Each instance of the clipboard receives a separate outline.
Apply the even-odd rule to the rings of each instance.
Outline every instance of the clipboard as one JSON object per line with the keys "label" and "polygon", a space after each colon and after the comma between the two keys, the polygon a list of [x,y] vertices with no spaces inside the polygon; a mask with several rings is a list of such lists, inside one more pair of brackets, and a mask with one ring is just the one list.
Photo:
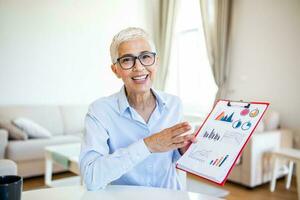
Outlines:
{"label": "clipboard", "polygon": [[231,171],[257,126],[261,120],[269,106],[269,102],[249,102],[225,100],[218,100],[205,120],[196,133],[197,142],[190,145],[188,149],[176,163],[176,168],[201,177],[212,182],[222,186],[224,185]]}

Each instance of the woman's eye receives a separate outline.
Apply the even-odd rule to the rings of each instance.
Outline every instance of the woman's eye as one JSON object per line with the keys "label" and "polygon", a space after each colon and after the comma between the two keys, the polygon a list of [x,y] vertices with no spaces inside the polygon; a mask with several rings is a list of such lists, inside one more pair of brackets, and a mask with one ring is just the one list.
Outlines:
{"label": "woman's eye", "polygon": [[128,58],[130,57],[126,58],[124,58],[120,61],[123,63],[130,62],[132,61],[132,58]]}
{"label": "woman's eye", "polygon": [[142,55],[142,59],[146,59],[150,58],[150,55],[146,54],[147,55]]}

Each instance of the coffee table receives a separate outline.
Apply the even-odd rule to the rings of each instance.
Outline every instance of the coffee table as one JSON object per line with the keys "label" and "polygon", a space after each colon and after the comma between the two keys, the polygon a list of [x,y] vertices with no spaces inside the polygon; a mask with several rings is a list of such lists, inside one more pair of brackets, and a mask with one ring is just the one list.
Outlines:
{"label": "coffee table", "polygon": [[45,147],[45,185],[49,186],[50,187],[58,187],[72,185],[80,185],[81,181],[80,176],[78,176],[56,180],[52,180],[53,168],[53,163],[56,163],[68,170],[78,175],[80,175],[79,167],[78,163],[80,151],[80,143],[72,143],[68,144],[54,145]]}
{"label": "coffee table", "polygon": [[75,186],[52,188],[44,189],[28,191],[22,193],[22,200],[42,199],[45,200],[66,200],[70,199],[75,200],[94,200],[98,199],[105,200],[131,200],[136,199],[151,200],[155,199],[172,200],[221,200],[221,198],[214,197],[202,194],[190,192],[173,190],[159,188],[155,188],[138,186],[128,186],[110,185],[105,188],[106,189],[94,191],[86,191],[83,186]]}

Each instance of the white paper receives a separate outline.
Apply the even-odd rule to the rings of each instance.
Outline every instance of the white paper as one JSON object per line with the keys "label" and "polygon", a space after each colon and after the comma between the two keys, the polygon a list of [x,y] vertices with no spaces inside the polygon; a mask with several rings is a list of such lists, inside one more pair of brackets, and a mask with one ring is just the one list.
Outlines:
{"label": "white paper", "polygon": [[177,161],[178,167],[218,183],[222,183],[226,177],[230,169],[247,140],[259,121],[267,107],[267,104],[251,104],[249,108],[244,107],[248,103],[234,103],[230,106],[227,105],[228,101],[219,101],[197,135],[197,143],[192,144],[184,155]]}

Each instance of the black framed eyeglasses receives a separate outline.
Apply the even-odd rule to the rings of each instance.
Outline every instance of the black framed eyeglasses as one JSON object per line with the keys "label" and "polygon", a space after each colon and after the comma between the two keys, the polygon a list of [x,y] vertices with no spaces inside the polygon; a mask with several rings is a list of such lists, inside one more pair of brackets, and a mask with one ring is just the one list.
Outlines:
{"label": "black framed eyeglasses", "polygon": [[138,59],[143,66],[150,66],[154,64],[155,63],[155,59],[156,53],[154,52],[144,52],[137,56],[129,55],[125,55],[117,59],[117,62],[113,64],[119,63],[120,67],[125,70],[131,69],[135,64],[136,63],[136,59]]}

